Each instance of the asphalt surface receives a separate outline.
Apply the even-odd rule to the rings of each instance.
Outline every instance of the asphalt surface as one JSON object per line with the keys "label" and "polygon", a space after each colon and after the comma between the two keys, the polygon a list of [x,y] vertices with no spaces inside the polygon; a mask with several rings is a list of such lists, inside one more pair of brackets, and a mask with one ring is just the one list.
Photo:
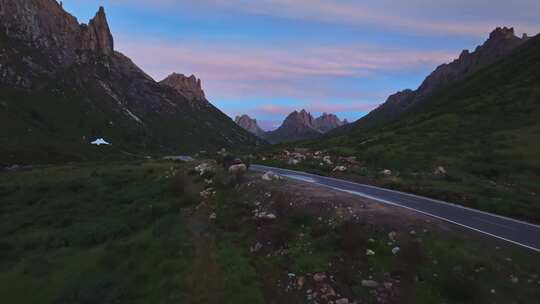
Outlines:
{"label": "asphalt surface", "polygon": [[500,216],[441,201],[396,191],[352,182],[303,172],[259,165],[251,165],[250,170],[261,172],[272,171],[280,175],[293,179],[338,190],[373,200],[382,203],[401,207],[421,213],[455,224],[465,227],[490,236],[494,237],[540,252],[540,226]]}

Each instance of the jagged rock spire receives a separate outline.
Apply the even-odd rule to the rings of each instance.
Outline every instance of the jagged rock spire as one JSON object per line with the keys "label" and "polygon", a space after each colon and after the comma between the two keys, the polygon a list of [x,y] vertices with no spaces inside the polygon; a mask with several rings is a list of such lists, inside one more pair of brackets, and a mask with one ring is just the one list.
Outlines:
{"label": "jagged rock spire", "polygon": [[83,49],[87,49],[96,51],[103,54],[109,55],[114,52],[114,41],[107,20],[104,8],[101,6],[93,19],[91,19],[86,29],[86,34],[83,40]]}

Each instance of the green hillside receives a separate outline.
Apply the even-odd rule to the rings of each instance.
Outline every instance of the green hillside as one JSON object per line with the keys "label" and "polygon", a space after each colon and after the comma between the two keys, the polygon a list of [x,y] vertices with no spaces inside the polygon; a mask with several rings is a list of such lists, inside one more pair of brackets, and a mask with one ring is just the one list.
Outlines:
{"label": "green hillside", "polygon": [[[328,149],[346,154],[352,154],[364,161],[367,167],[377,170],[387,168],[400,172],[400,178],[394,186],[429,195],[442,191],[451,192],[462,198],[454,201],[494,212],[533,219],[540,220],[540,110],[540,37],[536,36],[504,59],[475,73],[461,81],[445,87],[404,114],[395,122],[371,129],[350,129],[345,133],[307,144],[311,148]],[[449,173],[441,180],[434,179],[432,173],[437,166],[444,166]]]}

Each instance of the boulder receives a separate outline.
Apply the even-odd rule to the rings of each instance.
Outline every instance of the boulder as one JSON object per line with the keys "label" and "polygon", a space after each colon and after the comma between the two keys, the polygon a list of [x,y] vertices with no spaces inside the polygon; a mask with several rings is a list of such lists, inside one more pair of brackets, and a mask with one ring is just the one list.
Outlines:
{"label": "boulder", "polygon": [[389,176],[392,175],[392,171],[388,169],[385,169],[381,171],[380,174],[385,176]]}
{"label": "boulder", "polygon": [[330,156],[324,156],[323,158],[323,162],[328,165],[333,165],[333,163]]}
{"label": "boulder", "polygon": [[229,167],[228,172],[231,174],[236,176],[237,177],[241,177],[247,173],[247,166],[244,164],[239,164],[237,165],[233,165]]}
{"label": "boulder", "polygon": [[435,169],[434,174],[437,175],[446,175],[447,173],[446,169],[442,166],[439,166]]}
{"label": "boulder", "polygon": [[300,163],[300,160],[294,158],[290,158],[287,163],[290,165],[296,165]]}
{"label": "boulder", "polygon": [[213,172],[213,166],[207,163],[202,163],[200,164],[194,168],[195,171],[199,173],[200,176],[202,176],[209,172]]}
{"label": "boulder", "polygon": [[316,282],[321,282],[325,280],[326,280],[327,276],[325,273],[317,273],[313,275],[313,280]]}

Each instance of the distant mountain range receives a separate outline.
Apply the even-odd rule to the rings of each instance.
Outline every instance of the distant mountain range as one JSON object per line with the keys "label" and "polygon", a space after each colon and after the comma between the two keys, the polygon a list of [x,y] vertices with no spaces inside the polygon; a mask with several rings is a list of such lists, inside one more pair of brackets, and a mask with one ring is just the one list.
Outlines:
{"label": "distant mountain range", "polygon": [[144,153],[153,152],[173,152],[254,146],[263,142],[241,128],[206,100],[200,80],[179,74],[173,74],[160,82],[156,82],[124,55],[114,50],[114,41],[102,6],[89,24],[81,24],[54,0],[0,0],[0,156],[4,162],[27,162],[43,160],[85,159],[96,150],[88,143],[97,138],[103,138],[119,150]]}
{"label": "distant mountain range", "polygon": [[288,142],[316,138],[334,129],[348,124],[347,120],[341,121],[336,115],[324,113],[319,117],[315,118],[304,109],[303,110],[290,113],[279,128],[273,131],[266,132],[259,127],[256,120],[251,118],[247,115],[237,116],[235,120],[238,125],[248,131],[272,143]]}

